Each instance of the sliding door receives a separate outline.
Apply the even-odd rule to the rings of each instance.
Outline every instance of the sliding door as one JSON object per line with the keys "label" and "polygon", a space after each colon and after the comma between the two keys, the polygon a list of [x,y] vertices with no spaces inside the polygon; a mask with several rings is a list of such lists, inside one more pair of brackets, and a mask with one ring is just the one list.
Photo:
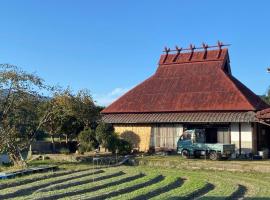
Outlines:
{"label": "sliding door", "polygon": [[151,135],[151,146],[157,148],[161,148],[176,149],[177,145],[177,142],[180,136],[182,135],[183,131],[183,126],[180,124],[171,124],[169,125],[156,125],[152,126]]}

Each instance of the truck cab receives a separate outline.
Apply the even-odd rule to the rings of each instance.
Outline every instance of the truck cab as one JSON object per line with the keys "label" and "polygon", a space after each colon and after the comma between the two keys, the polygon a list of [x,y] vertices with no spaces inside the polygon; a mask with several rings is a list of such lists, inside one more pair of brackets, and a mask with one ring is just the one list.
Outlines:
{"label": "truck cab", "polygon": [[210,158],[212,160],[218,160],[222,158],[227,158],[231,157],[231,154],[233,154],[235,150],[235,145],[233,144],[226,144],[218,143],[214,144],[206,143],[205,130],[203,129],[191,129],[193,130],[188,130],[184,131],[184,132],[179,139],[177,145],[177,153],[182,155],[182,157],[188,158],[193,157],[198,158],[202,156]]}

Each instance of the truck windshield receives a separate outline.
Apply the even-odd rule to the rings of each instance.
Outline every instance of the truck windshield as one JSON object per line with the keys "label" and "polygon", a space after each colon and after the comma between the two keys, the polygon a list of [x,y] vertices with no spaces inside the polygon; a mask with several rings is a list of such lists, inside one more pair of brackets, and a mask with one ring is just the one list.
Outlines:
{"label": "truck windshield", "polygon": [[180,138],[180,140],[191,140],[192,132],[190,131],[185,131]]}
{"label": "truck windshield", "polygon": [[197,129],[195,132],[195,136],[194,141],[197,143],[205,143],[205,131],[202,129]]}

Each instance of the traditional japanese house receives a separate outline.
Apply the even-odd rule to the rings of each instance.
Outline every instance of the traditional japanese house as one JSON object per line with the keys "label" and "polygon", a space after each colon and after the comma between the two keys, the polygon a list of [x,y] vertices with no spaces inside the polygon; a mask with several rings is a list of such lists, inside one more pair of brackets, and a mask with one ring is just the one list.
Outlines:
{"label": "traditional japanese house", "polygon": [[158,149],[176,149],[176,144],[185,129],[201,128],[206,130],[206,143],[230,143],[235,144],[237,152],[242,153],[255,153],[263,148],[270,148],[270,131],[267,121],[270,117],[269,105],[264,102],[255,94],[232,75],[228,50],[220,41],[217,46],[208,46],[203,43],[203,47],[197,48],[191,45],[189,49],[182,49],[177,47],[176,50],[170,50],[166,48],[163,55],[161,55],[156,72],[149,78],[128,92],[102,111],[103,119],[106,123],[112,123],[117,133],[130,137],[136,147],[141,151],[148,151],[150,147]]}

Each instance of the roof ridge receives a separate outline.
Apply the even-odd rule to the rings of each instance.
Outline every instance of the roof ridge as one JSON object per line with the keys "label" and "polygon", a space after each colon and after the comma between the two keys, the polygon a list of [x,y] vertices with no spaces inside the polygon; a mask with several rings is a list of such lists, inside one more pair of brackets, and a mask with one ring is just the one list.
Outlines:
{"label": "roof ridge", "polygon": [[220,62],[223,60],[221,59],[214,59],[216,60],[212,59],[214,60],[204,60],[198,61],[200,60],[196,61],[190,61],[178,63],[169,63],[159,64],[162,65],[170,65],[175,64],[179,65],[186,64],[201,63],[206,62]]}
{"label": "roof ridge", "polygon": [[172,54],[168,54],[168,53],[160,55],[159,65],[174,64],[184,64],[189,63],[204,62],[217,61],[221,61],[225,60],[228,54],[228,50],[229,49],[225,48],[224,49],[204,51],[196,51],[180,53]]}

